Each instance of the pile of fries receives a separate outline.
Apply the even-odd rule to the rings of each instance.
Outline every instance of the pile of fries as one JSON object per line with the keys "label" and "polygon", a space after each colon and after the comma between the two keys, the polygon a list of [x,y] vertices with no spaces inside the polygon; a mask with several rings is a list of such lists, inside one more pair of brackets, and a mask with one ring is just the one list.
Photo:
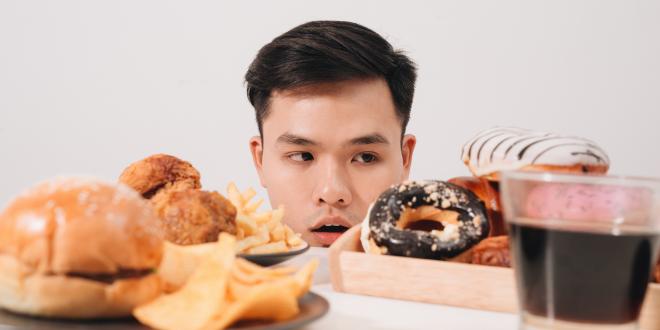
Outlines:
{"label": "pile of fries", "polygon": [[253,201],[252,200],[256,193],[254,189],[250,188],[241,193],[234,183],[230,183],[227,188],[227,197],[237,209],[237,215],[236,219],[237,229],[237,252],[249,254],[263,254],[284,252],[304,246],[305,242],[289,227],[281,222],[285,213],[283,206],[278,207],[277,209],[260,213],[256,212],[263,202],[263,198]]}
{"label": "pile of fries", "polygon": [[[236,240],[232,235],[222,233],[217,243],[210,243],[213,247],[213,251],[202,250],[191,258],[199,263],[189,275],[183,275],[185,283],[174,293],[163,295],[151,302],[135,309],[133,314],[142,324],[159,329],[224,329],[239,320],[270,320],[279,321],[292,318],[299,313],[298,299],[308,291],[312,281],[312,276],[318,265],[318,260],[313,260],[296,272],[292,267],[264,268],[236,257]],[[185,258],[190,256],[179,254],[169,258]],[[170,273],[177,270],[171,267]],[[165,272],[164,277],[172,275]],[[189,249],[180,251],[193,251]]]}

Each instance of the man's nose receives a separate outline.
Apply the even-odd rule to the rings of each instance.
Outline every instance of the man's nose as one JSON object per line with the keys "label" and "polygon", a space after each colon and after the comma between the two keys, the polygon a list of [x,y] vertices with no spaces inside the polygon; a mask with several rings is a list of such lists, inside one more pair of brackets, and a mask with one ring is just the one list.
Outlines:
{"label": "man's nose", "polygon": [[331,206],[338,207],[350,205],[352,198],[348,176],[345,170],[338,164],[334,162],[328,161],[323,167],[319,173],[317,188],[315,190],[313,197],[315,201],[320,204],[327,204]]}

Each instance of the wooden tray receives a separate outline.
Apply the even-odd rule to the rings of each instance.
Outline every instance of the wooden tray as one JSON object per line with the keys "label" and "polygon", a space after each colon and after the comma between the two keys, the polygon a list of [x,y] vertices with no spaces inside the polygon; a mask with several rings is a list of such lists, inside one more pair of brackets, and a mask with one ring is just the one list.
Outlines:
{"label": "wooden tray", "polygon": [[[509,268],[486,266],[422,259],[368,254],[364,253],[360,241],[360,226],[355,226],[345,233],[330,247],[329,256],[330,270],[332,286],[335,291],[397,299],[508,313],[517,313],[518,307],[513,271]],[[641,328],[647,330],[660,330],[660,284],[651,283],[641,314]]]}

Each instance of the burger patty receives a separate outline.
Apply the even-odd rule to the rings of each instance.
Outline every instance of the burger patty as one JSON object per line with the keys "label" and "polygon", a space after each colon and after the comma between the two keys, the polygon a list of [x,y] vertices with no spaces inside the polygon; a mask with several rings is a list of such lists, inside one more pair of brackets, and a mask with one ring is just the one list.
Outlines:
{"label": "burger patty", "polygon": [[146,276],[154,272],[154,269],[145,269],[141,270],[131,269],[120,269],[117,273],[111,274],[92,274],[72,272],[64,274],[64,276],[81,278],[98,282],[109,284],[113,283],[114,281],[128,279],[138,278]]}

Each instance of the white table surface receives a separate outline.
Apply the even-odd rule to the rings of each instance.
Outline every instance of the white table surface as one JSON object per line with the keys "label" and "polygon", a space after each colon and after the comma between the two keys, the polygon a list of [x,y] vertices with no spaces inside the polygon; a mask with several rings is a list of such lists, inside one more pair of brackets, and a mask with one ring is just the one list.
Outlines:
{"label": "white table surface", "polygon": [[320,259],[320,265],[315,275],[314,285],[311,290],[327,299],[330,304],[330,311],[322,318],[303,328],[305,330],[347,329],[445,329],[450,330],[495,329],[516,329],[518,325],[518,317],[513,314],[491,312],[391,299],[334,292],[330,283],[328,263],[328,249],[320,248],[311,248],[308,252],[286,263],[288,265],[299,266],[313,258]]}

